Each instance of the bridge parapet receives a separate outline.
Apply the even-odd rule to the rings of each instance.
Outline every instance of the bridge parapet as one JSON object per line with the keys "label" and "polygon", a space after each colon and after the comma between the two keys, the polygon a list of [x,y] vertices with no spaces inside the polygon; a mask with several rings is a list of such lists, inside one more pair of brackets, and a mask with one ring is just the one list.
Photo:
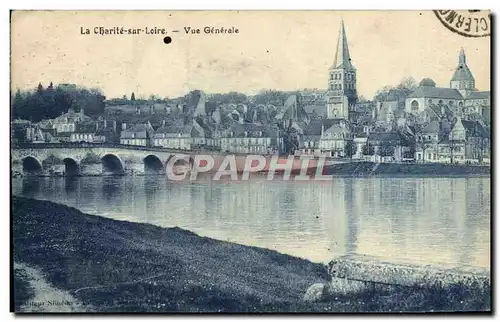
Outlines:
{"label": "bridge parapet", "polygon": [[[67,143],[45,144],[35,144],[24,143],[12,147],[12,170],[16,164],[21,164],[22,171],[44,175],[59,174],[65,175],[69,172],[68,166],[74,167],[70,172],[85,175],[96,175],[100,166],[102,173],[114,172],[113,173],[141,174],[152,171],[164,174],[166,165],[172,156],[191,156],[195,151],[176,150],[154,147],[133,146],[107,143],[103,144],[91,143]],[[26,160],[29,160],[32,172],[26,170]],[[51,162],[55,160],[60,160],[60,162]]]}

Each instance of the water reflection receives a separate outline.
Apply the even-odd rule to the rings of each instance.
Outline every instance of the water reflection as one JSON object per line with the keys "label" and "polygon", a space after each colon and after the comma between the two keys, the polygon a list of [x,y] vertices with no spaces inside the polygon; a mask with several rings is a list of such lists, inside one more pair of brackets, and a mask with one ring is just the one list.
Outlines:
{"label": "water reflection", "polygon": [[373,255],[392,260],[406,260],[423,263],[447,263],[488,267],[490,247],[490,178],[337,178],[331,182],[316,183],[278,182],[265,182],[259,178],[246,182],[170,182],[159,176],[141,177],[30,178],[13,179],[13,193],[68,204],[88,213],[97,214],[116,219],[150,223],[166,227],[179,226],[213,238],[269,248],[316,261],[328,261],[335,256],[352,253]]}

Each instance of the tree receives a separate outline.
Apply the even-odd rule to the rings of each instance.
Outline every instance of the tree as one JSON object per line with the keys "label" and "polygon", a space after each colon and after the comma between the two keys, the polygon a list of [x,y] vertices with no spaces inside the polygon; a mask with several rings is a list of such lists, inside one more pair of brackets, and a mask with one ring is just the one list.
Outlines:
{"label": "tree", "polygon": [[39,83],[37,87],[37,93],[41,95],[43,93],[44,89],[41,83]]}
{"label": "tree", "polygon": [[291,93],[287,93],[282,91],[272,90],[273,89],[266,90],[264,89],[254,96],[252,100],[254,104],[261,104],[266,105],[270,104],[279,107],[283,106],[286,99]]}
{"label": "tree", "polygon": [[384,102],[387,101],[398,101],[398,106],[402,108],[404,106],[406,98],[414,91],[417,87],[416,81],[411,77],[407,77],[402,79],[398,85],[394,86],[385,86],[377,91],[374,97],[374,101]]}
{"label": "tree", "polygon": [[345,147],[345,155],[351,159],[351,161],[353,156],[356,152],[356,145],[353,140],[350,140],[346,142]]}
{"label": "tree", "polygon": [[436,83],[430,78],[425,78],[420,81],[419,86],[425,86],[436,87]]}
{"label": "tree", "polygon": [[230,92],[228,93],[219,93],[211,94],[207,96],[207,102],[215,103],[216,105],[227,104],[240,104],[240,103],[244,104],[248,103],[248,98],[245,94],[237,92]]}
{"label": "tree", "polygon": [[23,97],[20,90],[21,89],[18,89],[12,101],[13,101],[13,110],[17,111],[18,110],[23,107],[24,101]]}
{"label": "tree", "polygon": [[18,89],[12,100],[12,110],[13,118],[19,118],[38,122],[44,119],[52,119],[68,111],[69,108],[80,109],[84,107],[86,114],[95,115],[101,114],[104,110],[104,102],[105,98],[98,89],[77,88],[76,86],[58,86],[54,89],[53,84],[48,86],[46,90],[38,86],[35,91],[22,92]]}
{"label": "tree", "polygon": [[133,101],[135,101],[135,94],[136,93],[132,92],[130,100]]}
{"label": "tree", "polygon": [[367,142],[362,148],[362,154],[365,155],[373,155],[374,153],[374,147],[370,144]]}

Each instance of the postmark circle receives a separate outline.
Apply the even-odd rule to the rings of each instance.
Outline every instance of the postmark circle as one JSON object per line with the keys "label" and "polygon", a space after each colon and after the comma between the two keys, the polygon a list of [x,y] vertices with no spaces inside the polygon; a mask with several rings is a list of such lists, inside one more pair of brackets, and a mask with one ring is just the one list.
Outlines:
{"label": "postmark circle", "polygon": [[444,26],[453,32],[462,36],[475,38],[480,37],[486,37],[491,35],[491,19],[490,12],[485,10],[466,10],[462,11],[452,10],[434,10],[435,15]]}

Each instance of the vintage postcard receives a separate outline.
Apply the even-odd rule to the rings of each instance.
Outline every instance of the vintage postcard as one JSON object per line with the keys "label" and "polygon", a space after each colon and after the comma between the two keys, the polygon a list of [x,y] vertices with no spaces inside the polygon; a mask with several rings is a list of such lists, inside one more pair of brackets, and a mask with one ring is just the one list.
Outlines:
{"label": "vintage postcard", "polygon": [[491,58],[491,11],[479,10],[372,11],[15,11],[11,11],[11,164],[12,286],[11,308],[12,312],[250,312],[491,312]]}

